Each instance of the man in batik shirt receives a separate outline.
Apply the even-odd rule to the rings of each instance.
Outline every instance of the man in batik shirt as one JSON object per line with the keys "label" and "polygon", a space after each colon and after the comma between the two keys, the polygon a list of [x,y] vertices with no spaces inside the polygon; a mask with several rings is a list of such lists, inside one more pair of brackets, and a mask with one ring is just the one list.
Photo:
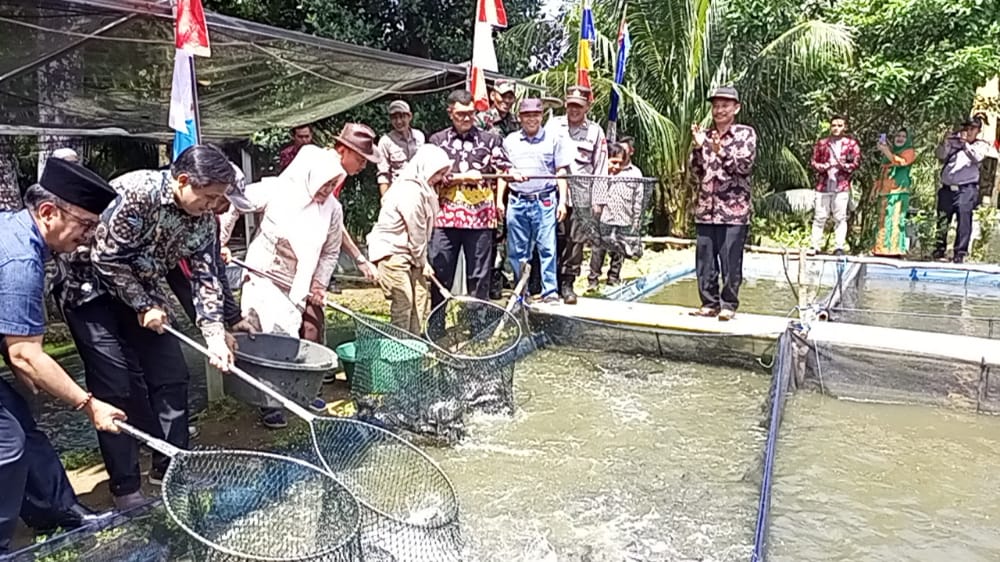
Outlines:
{"label": "man in batik shirt", "polygon": [[[751,211],[751,176],[756,157],[757,135],[752,127],[735,123],[735,118],[741,107],[738,93],[733,87],[720,87],[708,96],[712,107],[713,125],[704,131],[699,124],[692,125],[693,139],[690,168],[699,183],[695,212],[697,238],[696,247],[696,270],[699,293],[702,305],[693,315],[718,318],[723,321],[732,320],[739,305],[738,295],[741,283],[743,254]],[[722,282],[721,293],[719,279],[721,273]]]}
{"label": "man in batik shirt", "polygon": [[[451,287],[455,275],[459,251],[464,250],[466,279],[469,295],[481,299],[489,299],[490,276],[493,258],[494,230],[497,226],[496,187],[502,180],[483,180],[482,175],[508,172],[511,165],[500,136],[473,126],[475,110],[471,93],[465,90],[452,92],[448,99],[448,112],[453,125],[432,135],[428,142],[441,147],[454,162],[450,184],[439,192],[440,210],[429,246],[430,262],[439,280],[447,287]],[[444,300],[435,286],[432,291],[432,306],[436,306]]]}
{"label": "man in batik shirt", "polygon": [[[188,449],[188,392],[189,374],[178,340],[163,333],[170,320],[168,300],[159,283],[185,257],[189,265],[197,323],[210,351],[210,363],[226,371],[234,359],[227,341],[223,315],[223,292],[215,262],[217,230],[213,212],[232,189],[236,176],[227,157],[215,147],[196,145],[182,152],[169,169],[134,172],[111,182],[120,195],[102,215],[91,246],[58,257],[54,291],[85,367],[87,386],[94,396],[120,408],[138,425],[178,447]],[[129,436],[99,433],[97,437],[117,508],[124,509],[143,503],[137,442]],[[155,452],[148,480],[155,484],[162,480],[170,459]]]}

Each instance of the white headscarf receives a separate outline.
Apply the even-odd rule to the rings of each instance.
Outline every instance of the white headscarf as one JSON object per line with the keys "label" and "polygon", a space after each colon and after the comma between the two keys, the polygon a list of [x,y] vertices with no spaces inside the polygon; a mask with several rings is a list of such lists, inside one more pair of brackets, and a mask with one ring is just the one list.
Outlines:
{"label": "white headscarf", "polygon": [[412,159],[402,168],[391,189],[401,184],[401,189],[416,189],[433,194],[433,187],[429,185],[428,180],[439,171],[446,169],[450,170],[453,163],[451,159],[443,149],[435,145],[424,144],[417,151]]}
{"label": "white headscarf", "polygon": [[[318,264],[320,253],[329,233],[331,217],[340,203],[332,194],[321,204],[314,201],[314,197],[324,185],[333,180],[343,182],[347,175],[342,166],[339,155],[333,150],[305,144],[300,150],[290,165],[277,177],[265,178],[259,184],[270,184],[261,188],[270,192],[264,219],[273,222],[281,236],[288,241],[296,258],[297,266],[289,296],[295,303],[303,300],[310,290],[312,278]],[[255,191],[258,186],[248,186],[247,191]]]}

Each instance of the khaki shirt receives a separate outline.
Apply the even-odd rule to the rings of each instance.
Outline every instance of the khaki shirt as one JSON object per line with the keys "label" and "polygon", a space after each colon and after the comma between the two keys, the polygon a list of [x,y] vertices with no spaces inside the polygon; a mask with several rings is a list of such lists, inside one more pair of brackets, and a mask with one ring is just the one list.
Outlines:
{"label": "khaki shirt", "polygon": [[[570,127],[566,116],[555,116],[546,123],[546,130],[569,139],[575,155],[569,166],[569,175],[608,175],[608,158],[607,141],[604,131],[597,123],[587,119],[580,126]],[[593,180],[579,178],[570,180],[570,200],[568,204],[572,206],[573,193],[590,192],[587,188]],[[589,206],[589,196],[585,203]]]}
{"label": "khaki shirt", "polygon": [[381,160],[378,166],[377,183],[391,185],[404,165],[411,160],[418,148],[425,143],[425,136],[420,130],[411,129],[409,138],[405,138],[402,134],[394,129],[381,137],[378,144],[378,150],[381,155]]}

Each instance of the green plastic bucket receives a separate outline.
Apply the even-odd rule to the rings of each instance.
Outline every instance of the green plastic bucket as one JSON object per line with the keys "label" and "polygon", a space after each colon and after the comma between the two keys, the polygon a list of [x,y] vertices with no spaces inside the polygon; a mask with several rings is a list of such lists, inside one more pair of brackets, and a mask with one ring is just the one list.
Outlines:
{"label": "green plastic bucket", "polygon": [[354,374],[356,359],[356,346],[354,341],[346,342],[336,347],[335,352],[344,369],[348,384],[350,383]]}
{"label": "green plastic bucket", "polygon": [[407,382],[415,379],[421,373],[423,359],[428,350],[428,345],[424,341],[410,339],[406,340],[398,340],[383,338],[375,341],[373,346],[374,356],[369,358],[363,358],[370,361],[370,392],[377,394],[396,392],[407,386]]}

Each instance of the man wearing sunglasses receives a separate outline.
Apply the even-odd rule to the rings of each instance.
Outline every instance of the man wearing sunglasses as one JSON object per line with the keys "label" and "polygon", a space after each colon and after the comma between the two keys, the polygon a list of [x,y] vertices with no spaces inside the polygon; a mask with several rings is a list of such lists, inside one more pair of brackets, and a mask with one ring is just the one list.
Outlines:
{"label": "man wearing sunglasses", "polygon": [[[101,432],[118,432],[114,421],[126,417],[122,411],[94,397],[78,385],[42,347],[46,321],[44,306],[45,263],[51,252],[69,252],[89,241],[101,211],[114,199],[115,193],[102,178],[79,165],[58,159],[49,159],[38,184],[27,188],[24,199],[27,208],[17,212],[0,212],[0,345],[6,363],[27,392],[42,390],[87,416]],[[13,385],[0,377],[0,481],[5,489],[0,494],[0,555],[6,553],[19,516],[34,529],[70,528],[79,526],[92,516],[78,502],[56,452],[46,436],[36,425],[27,401]]]}

